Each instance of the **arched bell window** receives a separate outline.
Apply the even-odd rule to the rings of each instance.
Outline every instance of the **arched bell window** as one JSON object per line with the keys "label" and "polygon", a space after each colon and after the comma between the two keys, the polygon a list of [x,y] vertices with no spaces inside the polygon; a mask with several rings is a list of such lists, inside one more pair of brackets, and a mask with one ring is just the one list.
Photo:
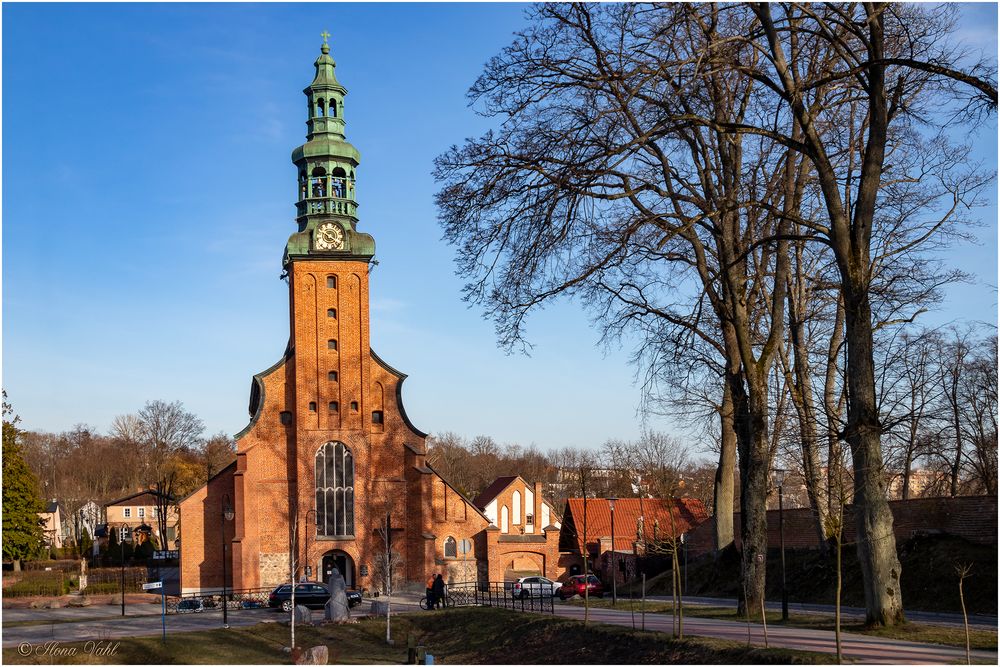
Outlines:
{"label": "arched bell window", "polygon": [[326,170],[322,167],[317,167],[312,170],[310,185],[311,185],[311,196],[315,198],[326,196]]}
{"label": "arched bell window", "polygon": [[354,466],[352,452],[341,442],[328,442],[318,450],[315,460],[316,491],[317,531],[318,536],[337,537],[354,536]]}
{"label": "arched bell window", "polygon": [[331,175],[331,191],[333,196],[339,198],[343,198],[347,196],[346,173],[342,168],[338,167],[332,170]]}

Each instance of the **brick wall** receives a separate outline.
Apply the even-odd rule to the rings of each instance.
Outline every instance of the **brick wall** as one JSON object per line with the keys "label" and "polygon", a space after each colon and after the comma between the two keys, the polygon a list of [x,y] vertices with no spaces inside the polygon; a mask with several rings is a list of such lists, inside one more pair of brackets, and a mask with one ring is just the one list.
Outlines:
{"label": "brick wall", "polygon": [[502,581],[511,577],[514,570],[537,571],[554,581],[564,574],[560,559],[559,544],[559,530],[553,527],[543,530],[543,535],[504,535],[495,525],[486,530],[488,562],[489,566],[488,575],[490,581]]}
{"label": "brick wall", "polygon": [[[997,496],[961,496],[889,501],[894,520],[894,533],[898,542],[908,539],[918,532],[943,533],[961,537],[975,543],[997,544]],[[784,510],[786,548],[817,548],[818,542],[815,517],[809,507]],[[713,517],[690,532],[688,546],[692,555],[710,552],[713,547]],[[780,544],[778,510],[768,510],[768,545],[776,549]],[[856,541],[855,523],[851,520],[852,506],[845,507],[844,542],[849,543]],[[740,547],[740,533],[739,512],[734,517],[735,544]]]}
{"label": "brick wall", "polygon": [[[227,494],[232,503],[235,463],[216,475],[207,484],[180,501],[180,510],[183,521],[181,526],[180,571],[182,592],[189,592],[201,589],[218,589],[222,587],[222,558],[223,530],[228,544],[234,534],[234,524],[230,521],[223,523],[223,500]],[[233,571],[229,560],[227,564],[226,586],[233,586]]]}

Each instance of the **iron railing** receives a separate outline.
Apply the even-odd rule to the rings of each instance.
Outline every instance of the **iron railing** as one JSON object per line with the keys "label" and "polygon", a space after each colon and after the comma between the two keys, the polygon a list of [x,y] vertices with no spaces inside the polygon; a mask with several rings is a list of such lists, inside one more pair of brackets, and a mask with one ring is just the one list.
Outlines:
{"label": "iron railing", "polygon": [[551,595],[548,591],[533,591],[524,589],[516,596],[513,587],[513,582],[462,582],[449,584],[447,591],[448,596],[453,600],[456,606],[486,606],[523,611],[554,613],[555,596]]}
{"label": "iron railing", "polygon": [[[223,607],[223,592],[220,590],[204,592],[192,593],[167,597],[167,613],[195,613],[215,611],[221,611]],[[255,588],[249,589],[225,590],[226,605],[229,611],[252,609],[267,608],[269,595],[273,588]]]}

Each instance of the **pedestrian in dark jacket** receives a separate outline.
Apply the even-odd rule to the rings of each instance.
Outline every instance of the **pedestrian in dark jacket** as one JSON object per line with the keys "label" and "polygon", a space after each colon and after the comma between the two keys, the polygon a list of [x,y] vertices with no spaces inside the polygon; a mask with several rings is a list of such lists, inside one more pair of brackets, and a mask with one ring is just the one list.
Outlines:
{"label": "pedestrian in dark jacket", "polygon": [[434,599],[434,604],[435,608],[440,608],[444,598],[444,589],[445,585],[441,574],[438,574],[434,580],[432,588]]}
{"label": "pedestrian in dark jacket", "polygon": [[430,610],[435,607],[435,598],[434,587],[436,583],[435,575],[432,572],[429,576],[426,582],[426,589],[427,609]]}

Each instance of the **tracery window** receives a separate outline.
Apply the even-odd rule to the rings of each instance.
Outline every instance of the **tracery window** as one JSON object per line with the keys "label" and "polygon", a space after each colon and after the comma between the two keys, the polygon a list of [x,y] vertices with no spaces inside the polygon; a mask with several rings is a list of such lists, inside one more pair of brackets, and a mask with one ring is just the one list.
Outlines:
{"label": "tracery window", "polygon": [[318,536],[335,537],[354,536],[354,466],[352,452],[341,442],[328,442],[318,450],[315,461],[316,491],[317,531]]}

